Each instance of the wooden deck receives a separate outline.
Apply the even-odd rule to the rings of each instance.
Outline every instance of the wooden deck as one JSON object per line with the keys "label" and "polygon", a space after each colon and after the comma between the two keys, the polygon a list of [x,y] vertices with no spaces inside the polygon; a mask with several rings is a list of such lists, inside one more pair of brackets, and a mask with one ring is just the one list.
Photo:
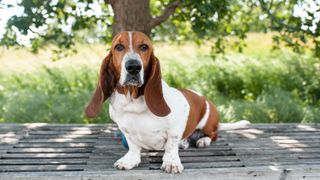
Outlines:
{"label": "wooden deck", "polygon": [[134,170],[126,171],[114,170],[113,163],[127,152],[113,136],[118,130],[114,124],[102,125],[56,125],[34,124],[19,125],[15,124],[0,124],[0,179],[37,179],[41,180],[48,179],[69,179],[76,180],[84,179],[88,180],[99,179],[213,179],[313,179],[320,179],[320,125],[314,124],[255,124],[246,129],[231,131],[221,131],[217,142],[212,143],[211,147],[203,149],[191,148],[187,150],[180,150],[180,156],[185,169],[182,174],[174,175],[162,173],[159,169],[163,152],[144,152],[141,165]]}

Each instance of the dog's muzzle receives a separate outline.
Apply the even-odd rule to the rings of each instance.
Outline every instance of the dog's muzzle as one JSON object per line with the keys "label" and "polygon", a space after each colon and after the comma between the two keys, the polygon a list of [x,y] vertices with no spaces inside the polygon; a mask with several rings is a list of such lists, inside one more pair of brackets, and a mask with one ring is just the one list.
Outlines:
{"label": "dog's muzzle", "polygon": [[129,59],[125,64],[125,68],[127,72],[127,76],[126,76],[124,84],[126,85],[137,86],[141,86],[141,81],[140,72],[142,68],[142,66],[140,62],[138,60],[134,59]]}

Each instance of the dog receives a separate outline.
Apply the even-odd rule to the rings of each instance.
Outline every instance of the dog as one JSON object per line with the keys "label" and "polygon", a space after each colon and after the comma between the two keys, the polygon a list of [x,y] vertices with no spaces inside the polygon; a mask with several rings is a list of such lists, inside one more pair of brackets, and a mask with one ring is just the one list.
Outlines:
{"label": "dog", "polygon": [[[133,31],[125,31],[119,33],[113,38],[111,48],[108,54],[104,59],[101,65],[98,82],[96,89],[91,100],[85,110],[85,115],[91,118],[97,116],[101,109],[104,102],[109,98],[109,113],[111,118],[117,125],[126,138],[129,148],[128,152],[121,158],[114,163],[115,168],[123,170],[128,170],[138,166],[141,161],[141,150],[164,150],[163,161],[161,169],[168,173],[181,173],[184,168],[182,164],[178,153],[179,147],[185,149],[189,147],[190,143],[189,138],[195,135],[196,132],[201,134],[194,140],[196,147],[201,148],[209,146],[211,142],[216,140],[218,136],[218,130],[224,125],[219,125],[219,114],[214,104],[206,98],[191,90],[183,89],[177,89],[169,86],[161,77],[160,63],[158,59],[154,54],[153,46],[149,37],[141,32]],[[224,129],[235,129],[243,127],[247,125],[248,121],[241,121],[224,127]]]}

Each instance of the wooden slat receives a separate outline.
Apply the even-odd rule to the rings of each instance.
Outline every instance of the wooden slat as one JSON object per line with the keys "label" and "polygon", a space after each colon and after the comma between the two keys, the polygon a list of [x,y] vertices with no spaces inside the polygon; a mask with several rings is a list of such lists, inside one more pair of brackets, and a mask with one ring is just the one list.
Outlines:
{"label": "wooden slat", "polygon": [[[95,172],[78,171],[76,172],[48,172],[40,173],[42,172],[32,173],[23,173],[15,174],[15,177],[19,177],[20,180],[24,179],[43,180],[45,176],[47,180],[63,179],[64,180],[78,180],[89,179],[102,180],[106,179],[110,180],[125,179],[178,179],[191,180],[195,178],[200,179],[212,179],[214,176],[214,179],[223,179],[232,180],[236,178],[237,180],[250,179],[279,179],[280,175],[286,174],[287,179],[308,179],[311,177],[319,178],[319,168],[312,166],[307,167],[303,166],[286,166],[284,167],[280,166],[276,169],[272,170],[268,167],[260,167],[254,168],[250,167],[240,168],[217,168],[213,170],[209,169],[185,170],[183,173],[178,175],[166,174],[160,171],[141,170],[121,171],[108,170],[100,171],[99,173]],[[13,179],[11,174],[4,174],[2,177],[5,179]]]}
{"label": "wooden slat", "polygon": [[0,166],[0,172],[33,172],[56,171],[83,171],[85,167],[82,165],[40,165],[42,166],[36,165],[32,165],[24,166],[26,165],[22,165],[18,166]]}
{"label": "wooden slat", "polygon": [[94,143],[98,140],[94,139],[80,139],[64,138],[59,138],[55,139],[21,139],[20,142],[25,143],[54,143],[67,142],[84,143],[90,143],[90,142]]}
{"label": "wooden slat", "polygon": [[81,159],[36,159],[38,160],[32,159],[22,159],[24,160],[18,159],[3,159],[1,160],[0,161],[0,166],[20,165],[51,165],[49,164],[61,165],[65,164],[66,165],[85,165],[87,164],[87,160]]}
{"label": "wooden slat", "polygon": [[[34,124],[27,124],[23,125],[0,125],[0,140],[16,139],[16,142],[0,146],[0,171],[2,174],[9,173],[19,174],[26,173],[36,173],[38,174],[42,172],[59,174],[59,170],[63,173],[82,172],[90,173],[95,171],[108,174],[121,173],[125,173],[114,170],[113,163],[127,152],[120,143],[118,139],[114,137],[119,131],[115,124],[107,125],[56,125]],[[208,172],[216,174],[217,171],[224,169],[220,174],[226,174],[233,170],[232,177],[242,178],[250,176],[255,177],[273,177],[273,175],[266,170],[257,172],[253,170],[262,167],[272,168],[287,167],[316,167],[320,168],[320,126],[317,124],[306,125],[290,124],[255,124],[241,130],[225,131],[220,132],[218,141],[212,143],[210,147],[204,149],[190,148],[186,150],[180,150],[179,154],[182,162],[186,170],[183,174],[191,170],[195,172],[201,171],[207,169],[214,169]],[[132,175],[142,172],[153,172],[160,173],[159,169],[162,163],[163,151],[144,151],[142,154],[142,160],[140,165],[136,170],[130,171]],[[302,177],[300,173],[295,174],[290,172],[280,171],[277,177]],[[150,179],[154,173],[144,173],[143,179]],[[304,177],[312,177],[305,173]],[[246,174],[243,174],[243,170],[247,170]],[[224,176],[220,176],[227,180],[228,178]],[[156,171],[144,171],[146,170],[158,170]],[[301,172],[308,172],[308,168],[307,170]],[[211,176],[215,178],[219,176]]]}
{"label": "wooden slat", "polygon": [[71,142],[55,143],[49,143],[45,142],[47,143],[38,143],[34,144],[26,143],[20,143],[12,146],[14,147],[12,148],[93,148],[95,143],[96,142],[84,143],[75,143]]}
{"label": "wooden slat", "polygon": [[38,153],[34,154],[26,153],[20,153],[16,154],[3,154],[1,155],[1,159],[32,159],[30,158],[37,159],[42,159],[53,158],[51,159],[60,158],[70,159],[75,158],[84,158],[88,159],[90,157],[90,153]]}
{"label": "wooden slat", "polygon": [[11,154],[14,153],[90,153],[92,152],[92,148],[15,148],[8,151],[6,152]]}
{"label": "wooden slat", "polygon": [[45,135],[64,135],[68,134],[81,135],[86,135],[99,134],[99,130],[98,132],[96,131],[48,131],[43,130],[39,131],[31,131],[27,134],[32,135],[40,135],[38,136]]}
{"label": "wooden slat", "polygon": [[[67,134],[63,135],[29,135],[23,138],[32,139],[57,139],[61,138],[72,139],[98,139],[99,137],[99,135],[95,135],[89,134],[90,135],[74,134]],[[111,139],[111,137],[106,137],[107,140],[107,138]]]}

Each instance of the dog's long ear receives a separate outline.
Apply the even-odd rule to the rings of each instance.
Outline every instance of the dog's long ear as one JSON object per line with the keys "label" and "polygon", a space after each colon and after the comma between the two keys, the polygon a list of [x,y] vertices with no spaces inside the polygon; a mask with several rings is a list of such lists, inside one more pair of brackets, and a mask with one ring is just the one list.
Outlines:
{"label": "dog's long ear", "polygon": [[153,114],[157,116],[163,117],[168,115],[171,111],[165,100],[163,96],[162,86],[161,77],[161,71],[159,61],[154,55],[152,52],[150,59],[149,71],[145,88],[144,93],[146,103],[148,107]]}
{"label": "dog's long ear", "polygon": [[113,92],[116,85],[116,78],[114,73],[114,69],[112,63],[112,55],[111,50],[109,53],[104,59],[101,65],[98,82],[97,85],[96,89],[91,100],[85,109],[85,113],[86,117],[92,118],[97,116],[97,115],[101,110],[103,104],[105,100],[109,98],[112,93]]}

